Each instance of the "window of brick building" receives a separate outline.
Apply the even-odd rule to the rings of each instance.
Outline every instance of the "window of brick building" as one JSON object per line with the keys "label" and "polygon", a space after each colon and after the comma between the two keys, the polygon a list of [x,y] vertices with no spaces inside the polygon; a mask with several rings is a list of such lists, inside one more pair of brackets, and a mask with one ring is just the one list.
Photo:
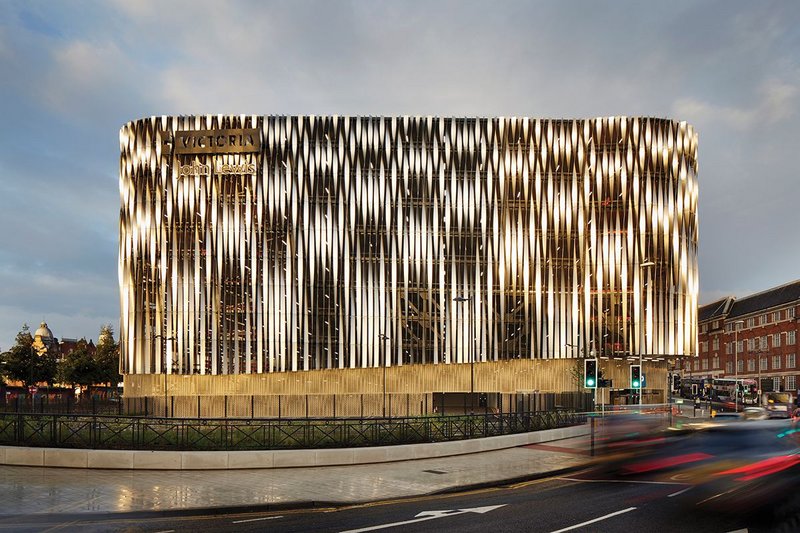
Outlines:
{"label": "window of brick building", "polygon": [[788,331],[787,334],[786,344],[789,345],[794,345],[796,342],[796,331]]}
{"label": "window of brick building", "polygon": [[776,333],[772,335],[772,346],[775,347],[780,347],[781,345],[781,337],[780,333]]}
{"label": "window of brick building", "polygon": [[767,370],[768,370],[768,358],[766,357],[760,357],[760,368],[762,371]]}
{"label": "window of brick building", "polygon": [[719,350],[719,339],[718,337],[714,337],[713,342],[713,350]]}
{"label": "window of brick building", "polygon": [[794,318],[795,316],[795,310],[792,306],[792,308],[787,309],[787,314],[788,318]]}
{"label": "window of brick building", "polygon": [[753,328],[755,325],[755,318],[751,317],[752,318],[748,318],[746,322],[746,326],[749,328]]}
{"label": "window of brick building", "polygon": [[693,363],[693,369],[694,371],[698,371],[699,369],[699,361],[697,360],[696,359]]}
{"label": "window of brick building", "polygon": [[772,357],[772,365],[773,369],[780,369],[781,367],[781,357],[778,355]]}
{"label": "window of brick building", "polygon": [[773,390],[778,391],[782,390],[781,389],[781,378],[779,377],[773,377]]}
{"label": "window of brick building", "polygon": [[741,360],[741,359],[737,361],[737,372],[739,372],[739,373],[743,372],[744,364],[744,360]]}
{"label": "window of brick building", "polygon": [[796,363],[795,359],[795,355],[796,354],[792,353],[786,355],[786,368],[795,368]]}
{"label": "window of brick building", "polygon": [[713,369],[717,369],[720,368],[720,361],[718,356],[714,356],[712,362],[712,367]]}
{"label": "window of brick building", "polygon": [[789,391],[795,391],[796,389],[796,376],[787,376],[786,381],[786,389]]}
{"label": "window of brick building", "polygon": [[733,363],[729,361],[727,361],[725,367],[725,371],[726,375],[734,373],[733,372]]}
{"label": "window of brick building", "polygon": [[755,359],[749,359],[747,363],[748,365],[748,371],[750,372],[754,372],[756,368]]}
{"label": "window of brick building", "polygon": [[702,364],[702,369],[704,370],[708,370],[708,361],[707,359],[703,359]]}

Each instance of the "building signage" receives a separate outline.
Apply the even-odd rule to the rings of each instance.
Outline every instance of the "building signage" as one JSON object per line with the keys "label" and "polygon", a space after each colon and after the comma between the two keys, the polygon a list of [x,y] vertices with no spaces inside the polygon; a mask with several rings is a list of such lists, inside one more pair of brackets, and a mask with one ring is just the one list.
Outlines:
{"label": "building signage", "polygon": [[261,133],[259,129],[220,129],[216,130],[193,130],[175,131],[174,136],[174,154],[223,154],[246,153],[258,153],[261,149]]}
{"label": "building signage", "polygon": [[[256,173],[256,165],[249,161],[244,161],[239,164],[228,164],[215,161],[213,167],[214,174],[219,175],[252,175]],[[199,176],[211,176],[212,165],[200,163],[197,160],[187,164],[180,164],[178,167],[180,177]]]}

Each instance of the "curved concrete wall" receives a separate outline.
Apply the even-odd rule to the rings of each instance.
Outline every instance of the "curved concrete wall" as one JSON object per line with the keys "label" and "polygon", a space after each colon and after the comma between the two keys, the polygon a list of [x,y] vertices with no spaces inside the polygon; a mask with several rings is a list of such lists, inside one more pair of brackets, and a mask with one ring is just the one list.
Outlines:
{"label": "curved concrete wall", "polygon": [[577,426],[512,435],[448,442],[362,448],[311,450],[207,451],[89,450],[0,446],[0,465],[106,469],[185,470],[246,469],[350,465],[433,458],[490,451],[561,439],[588,434],[588,425]]}

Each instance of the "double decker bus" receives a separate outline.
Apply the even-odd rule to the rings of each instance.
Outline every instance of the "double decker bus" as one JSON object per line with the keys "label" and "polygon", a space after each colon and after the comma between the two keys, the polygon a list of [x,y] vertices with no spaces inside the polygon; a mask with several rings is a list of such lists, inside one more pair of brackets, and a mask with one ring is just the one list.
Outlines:
{"label": "double decker bus", "polygon": [[680,392],[682,397],[689,398],[699,398],[704,401],[710,402],[718,410],[734,410],[738,405],[739,409],[749,405],[755,405],[759,403],[757,382],[753,379],[742,378],[738,379],[728,378],[700,377],[683,378]]}

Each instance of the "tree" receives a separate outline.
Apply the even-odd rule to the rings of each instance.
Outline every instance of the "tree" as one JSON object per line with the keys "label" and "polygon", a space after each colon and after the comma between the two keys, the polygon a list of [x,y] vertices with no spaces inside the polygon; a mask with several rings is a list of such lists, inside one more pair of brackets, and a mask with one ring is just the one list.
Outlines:
{"label": "tree", "polygon": [[78,341],[76,348],[63,359],[59,367],[59,381],[73,385],[78,385],[90,387],[99,382],[100,378],[100,367],[94,355],[89,352],[87,343],[84,338]]}
{"label": "tree", "polygon": [[108,383],[114,386],[122,379],[119,373],[119,348],[113,337],[113,328],[109,325],[105,325],[101,329],[97,347],[94,353],[90,352],[89,347],[85,339],[81,339],[76,347],[62,362],[59,369],[59,378],[62,382],[85,387],[89,389],[97,385]]}
{"label": "tree", "polygon": [[0,355],[1,364],[4,374],[13,380],[21,381],[27,387],[43,382],[52,386],[56,375],[57,367],[55,355],[47,352],[41,355],[36,354],[32,348],[33,340],[28,327],[25,323],[16,337],[14,347]]}
{"label": "tree", "polygon": [[119,345],[114,339],[114,334],[113,327],[109,324],[101,327],[98,343],[96,351],[96,356],[99,367],[99,383],[108,383],[114,387],[123,379],[119,371]]}

